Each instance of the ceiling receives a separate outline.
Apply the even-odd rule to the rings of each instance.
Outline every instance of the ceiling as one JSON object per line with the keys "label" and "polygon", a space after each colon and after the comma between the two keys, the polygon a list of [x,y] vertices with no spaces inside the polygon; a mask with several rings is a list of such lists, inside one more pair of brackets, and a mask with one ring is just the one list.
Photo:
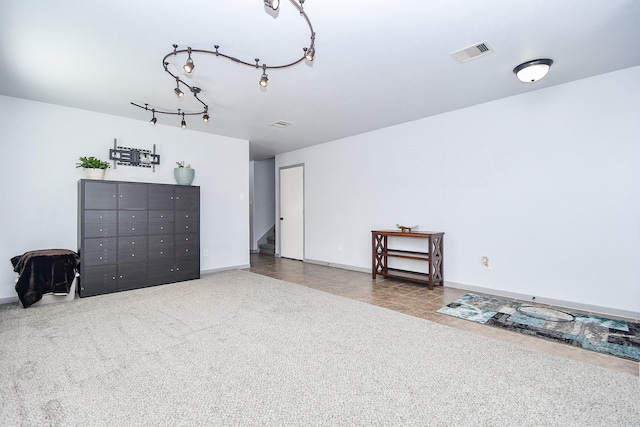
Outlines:
{"label": "ceiling", "polygon": [[[192,76],[180,73],[182,79],[203,89],[200,96],[209,106],[210,122],[205,124],[198,116],[187,117],[188,129],[249,140],[251,160],[265,159],[281,153],[603,73],[640,65],[640,0],[484,0],[397,0],[392,2],[353,0],[307,0],[303,6],[316,32],[316,58],[311,64],[304,62],[289,68],[269,71],[269,86],[262,90],[258,84],[262,70],[212,56],[192,56],[197,67]],[[129,104],[133,102],[173,111],[198,111],[202,107],[189,93],[180,101],[173,92],[176,82],[163,70],[162,59],[177,43],[181,48],[210,49],[218,43],[221,52],[252,63],[256,57],[268,65],[287,63],[302,57],[302,48],[309,45],[310,29],[289,0],[283,0],[278,13],[268,11],[261,0],[206,1],[122,0],[91,2],[84,0],[1,0],[0,5],[0,94],[147,121],[152,114]],[[511,70],[520,63],[539,58],[554,59],[549,75],[537,83],[520,83]],[[450,53],[485,41],[493,52],[461,64]],[[158,115],[158,125],[180,126],[180,116]],[[178,72],[186,57],[169,58],[171,70]],[[270,125],[278,120],[293,123],[284,129]]]}

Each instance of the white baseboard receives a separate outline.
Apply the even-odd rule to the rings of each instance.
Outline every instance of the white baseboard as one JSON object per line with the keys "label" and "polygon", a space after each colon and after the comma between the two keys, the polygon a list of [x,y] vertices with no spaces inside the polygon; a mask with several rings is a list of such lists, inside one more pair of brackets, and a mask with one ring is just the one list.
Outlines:
{"label": "white baseboard", "polygon": [[[640,319],[640,312],[631,311],[580,303],[571,301],[558,300],[537,295],[534,301],[530,295],[522,294],[490,288],[445,281],[445,286],[476,292],[484,293],[497,296],[542,304],[546,304],[561,307],[589,312],[598,315],[622,317],[638,320]],[[351,266],[310,259],[306,259],[303,261],[313,264],[321,265],[349,270],[370,273],[372,269]]]}
{"label": "white baseboard", "polygon": [[597,315],[607,315],[635,319],[640,319],[640,312],[631,311],[580,303],[571,301],[560,300],[538,296],[534,299],[529,295],[512,292],[477,286],[445,281],[445,286],[476,292],[484,293],[538,304],[545,304],[584,311]]}
{"label": "white baseboard", "polygon": [[353,267],[355,266],[341,264],[337,263],[331,263],[329,262],[310,259],[306,259],[303,261],[312,264],[321,265],[348,270],[362,272],[367,273],[371,273],[371,269],[369,268]]}
{"label": "white baseboard", "polygon": [[246,269],[250,268],[250,264],[247,264],[243,265],[233,266],[215,269],[201,270],[201,275],[203,275],[220,272],[225,271],[242,269]]}
{"label": "white baseboard", "polygon": [[0,298],[0,305],[7,304],[9,304],[19,302],[19,300],[17,296],[13,297],[10,297]]}

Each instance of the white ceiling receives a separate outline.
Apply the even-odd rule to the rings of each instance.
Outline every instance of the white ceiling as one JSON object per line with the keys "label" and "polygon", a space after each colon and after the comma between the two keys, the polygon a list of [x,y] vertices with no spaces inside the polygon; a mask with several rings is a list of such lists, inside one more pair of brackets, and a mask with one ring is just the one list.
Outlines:
{"label": "white ceiling", "polygon": [[[185,81],[202,88],[201,98],[210,106],[211,121],[206,125],[196,116],[187,118],[188,129],[250,140],[251,159],[265,159],[276,154],[563,83],[640,64],[640,0],[403,0],[389,1],[306,0],[304,7],[317,34],[315,62],[269,72],[269,87],[265,90],[257,85],[262,71],[219,58],[193,55],[196,70],[190,78],[181,73]],[[0,5],[0,94],[148,121],[152,115],[131,105],[130,101],[170,110],[197,111],[201,105],[188,93],[182,101],[174,96],[175,81],[163,70],[162,59],[177,43],[181,48],[210,49],[217,43],[221,51],[252,63],[255,57],[268,65],[290,62],[302,56],[302,48],[309,45],[309,28],[288,0],[283,0],[278,14],[268,13],[261,0],[195,0],[179,2],[162,0],[113,0],[102,2],[79,0],[1,0]],[[555,61],[548,76],[536,83],[526,85],[517,80],[511,70],[521,62],[548,57]],[[449,54],[485,40],[495,52],[460,64]],[[180,117],[158,115],[158,123],[179,127]],[[282,119],[294,125],[280,129],[269,125]],[[177,71],[186,58],[179,57],[169,66]]]}

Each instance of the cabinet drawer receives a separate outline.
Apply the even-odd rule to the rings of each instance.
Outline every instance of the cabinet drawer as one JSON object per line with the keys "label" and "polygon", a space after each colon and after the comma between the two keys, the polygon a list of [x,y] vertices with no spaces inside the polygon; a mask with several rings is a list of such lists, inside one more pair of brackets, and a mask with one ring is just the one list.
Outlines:
{"label": "cabinet drawer", "polygon": [[199,247],[198,243],[195,243],[187,245],[175,245],[175,257],[192,257],[199,258]]}
{"label": "cabinet drawer", "polygon": [[174,190],[173,186],[159,185],[153,185],[153,184],[148,187],[149,206],[149,210],[174,210]]}
{"label": "cabinet drawer", "polygon": [[175,233],[197,233],[199,226],[199,216],[198,212],[175,212]]}
{"label": "cabinet drawer", "polygon": [[122,238],[122,237],[118,239],[118,263],[128,263],[145,261],[147,258],[147,237],[138,237]]}
{"label": "cabinet drawer", "polygon": [[197,246],[199,246],[199,235],[197,234],[176,234],[175,239],[175,245],[178,246],[182,246],[187,245],[187,246],[195,244]]}
{"label": "cabinet drawer", "polygon": [[127,290],[140,288],[148,286],[147,281],[147,262],[136,262],[138,263],[122,264],[118,266],[117,286],[117,290]]}
{"label": "cabinet drawer", "polygon": [[147,210],[147,198],[148,196],[147,191],[148,185],[140,183],[118,183],[118,208],[122,209]]}
{"label": "cabinet drawer", "polygon": [[84,242],[84,248],[85,252],[101,252],[107,250],[115,250],[117,246],[117,240],[114,236],[114,238],[104,238],[86,239]]}
{"label": "cabinet drawer", "polygon": [[113,210],[117,209],[117,184],[113,183],[98,182],[92,181],[83,181],[84,189],[84,208],[87,209]]}
{"label": "cabinet drawer", "polygon": [[159,235],[155,236],[148,236],[148,260],[169,259],[173,260],[174,252],[174,235]]}
{"label": "cabinet drawer", "polygon": [[147,235],[147,212],[127,211],[118,211],[118,232],[119,236],[132,236]]}
{"label": "cabinet drawer", "polygon": [[116,291],[117,275],[117,265],[109,265],[107,266],[84,267],[81,269],[82,273],[80,279],[79,295],[82,297],[97,295]]}
{"label": "cabinet drawer", "polygon": [[149,211],[148,216],[148,230],[149,234],[160,234],[173,233],[174,227],[174,216],[173,211]]}
{"label": "cabinet drawer", "polygon": [[117,235],[117,216],[115,211],[84,211],[84,238],[101,237],[109,237]]}
{"label": "cabinet drawer", "polygon": [[84,246],[83,250],[80,254],[82,263],[86,266],[94,266],[106,264],[113,264],[117,263],[117,245],[116,238],[108,238],[102,239],[99,238],[95,239],[86,239],[84,242]]}

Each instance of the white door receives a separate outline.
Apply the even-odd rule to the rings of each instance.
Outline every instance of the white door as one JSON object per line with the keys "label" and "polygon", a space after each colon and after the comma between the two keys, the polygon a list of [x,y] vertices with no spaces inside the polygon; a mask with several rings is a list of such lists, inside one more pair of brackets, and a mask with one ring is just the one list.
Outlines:
{"label": "white door", "polygon": [[280,169],[280,256],[282,257],[300,260],[304,260],[304,170],[303,166],[297,166],[295,167]]}

